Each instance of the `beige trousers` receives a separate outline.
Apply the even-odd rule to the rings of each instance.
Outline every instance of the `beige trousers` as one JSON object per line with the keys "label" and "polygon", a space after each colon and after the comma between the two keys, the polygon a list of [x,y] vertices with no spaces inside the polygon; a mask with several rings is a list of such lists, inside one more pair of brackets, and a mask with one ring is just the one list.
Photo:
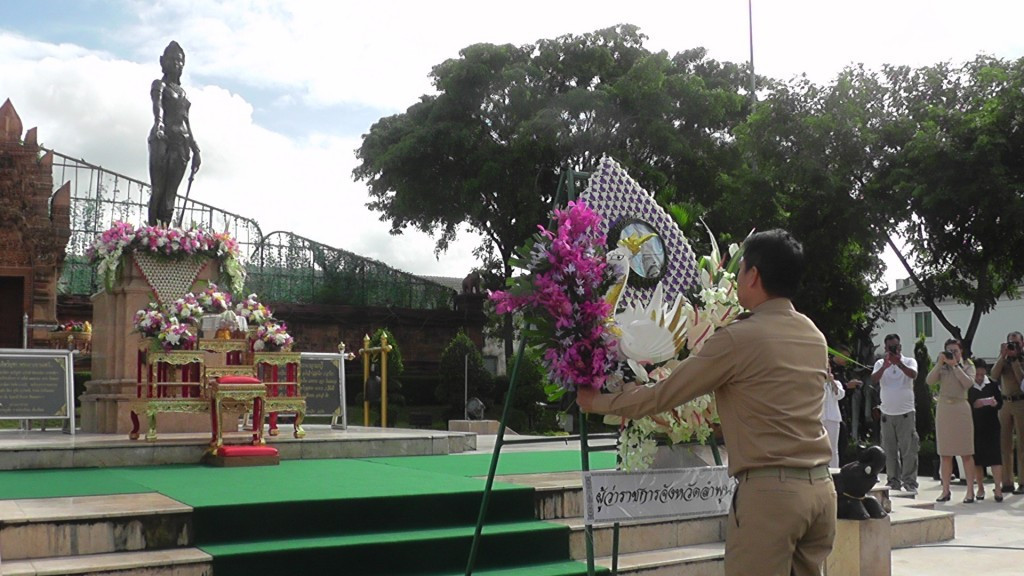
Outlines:
{"label": "beige trousers", "polygon": [[725,576],[820,576],[824,562],[831,551],[836,530],[836,491],[831,478],[814,479],[777,476],[746,478],[741,473],[727,525],[725,563]]}
{"label": "beige trousers", "polygon": [[[1013,473],[1014,465],[1014,432],[1017,437],[1016,453],[1019,467],[1024,467],[1024,400],[1011,401],[1005,401],[998,414],[1000,423],[1000,445],[1003,468],[1001,481],[1005,485],[1013,484],[1014,477]],[[1019,482],[1024,483],[1024,474],[1018,473]]]}

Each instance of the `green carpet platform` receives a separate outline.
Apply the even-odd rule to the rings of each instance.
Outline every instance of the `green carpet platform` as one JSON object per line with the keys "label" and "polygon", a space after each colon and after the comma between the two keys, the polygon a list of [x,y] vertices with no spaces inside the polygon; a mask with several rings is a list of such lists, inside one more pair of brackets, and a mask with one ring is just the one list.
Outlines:
{"label": "green carpet platform", "polygon": [[[213,576],[268,574],[301,574],[320,569],[337,570],[347,574],[463,574],[479,508],[490,454],[286,461],[275,467],[219,468],[185,465],[83,469],[0,471],[0,494],[5,499],[18,499],[158,492],[192,508],[192,544],[212,557]],[[529,488],[496,482],[478,556],[478,574],[569,575],[586,573],[585,565],[570,560],[568,526],[534,520],[534,492]],[[579,453],[572,451],[503,453],[498,475],[530,474],[579,470]],[[593,454],[592,467],[611,468],[613,454]]]}

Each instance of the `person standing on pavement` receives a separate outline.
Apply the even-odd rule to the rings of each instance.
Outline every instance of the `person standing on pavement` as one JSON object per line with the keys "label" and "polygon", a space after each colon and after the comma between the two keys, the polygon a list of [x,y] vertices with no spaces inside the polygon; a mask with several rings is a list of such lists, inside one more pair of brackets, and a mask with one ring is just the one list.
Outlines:
{"label": "person standing on pavement", "polygon": [[710,336],[702,348],[679,364],[667,379],[655,386],[628,386],[618,393],[604,394],[584,387],[577,391],[577,401],[583,411],[638,418],[672,409],[701,395],[714,391],[728,454],[729,473],[738,480],[726,528],[725,576],[757,574],[818,575],[832,547],[836,528],[836,492],[827,466],[832,453],[821,420],[828,361],[826,340],[810,319],[795,310],[790,299],[796,294],[804,264],[802,246],[784,229],[753,234],[745,241],[737,279],[739,303],[750,312]]}
{"label": "person standing on pavement", "polygon": [[971,503],[975,502],[974,485],[974,429],[971,408],[967,401],[968,391],[975,383],[975,367],[971,361],[963,358],[961,344],[957,339],[950,339],[945,342],[943,351],[938,357],[932,370],[927,374],[926,381],[929,386],[938,385],[938,393],[935,423],[937,452],[940,457],[940,469],[942,493],[936,501],[945,502],[951,500],[950,483],[954,456],[960,456],[963,462],[963,472],[967,485],[967,495],[962,502]]}
{"label": "person standing on pavement", "polygon": [[915,497],[918,490],[917,471],[919,446],[920,442],[916,427],[915,402],[913,384],[917,374],[917,363],[914,357],[903,356],[899,334],[890,334],[884,338],[885,355],[875,363],[871,379],[880,386],[881,406],[881,434],[882,446],[886,453],[886,465],[887,483],[891,490],[903,490]]}
{"label": "person standing on pavement", "polygon": [[846,396],[846,386],[834,375],[830,366],[828,376],[824,384],[824,399],[822,415],[822,423],[829,438],[832,454],[829,466],[833,468],[839,468],[839,450],[841,435],[842,414],[840,408],[840,401]]}
{"label": "person standing on pavement", "polygon": [[[1015,494],[1024,494],[1024,475],[1020,469],[1024,464],[1024,391],[1022,391],[1022,380],[1024,380],[1024,366],[1022,366],[1022,345],[1024,338],[1020,331],[1008,333],[1006,343],[1001,345],[999,357],[992,368],[992,378],[999,382],[1004,404],[999,412],[1000,428],[1001,456],[1003,463],[1001,483],[1003,492],[1011,492]],[[1018,486],[1014,487],[1014,432],[1017,436],[1016,457]]]}
{"label": "person standing on pavement", "polygon": [[1002,465],[1000,439],[1000,426],[998,413],[1004,403],[998,385],[987,377],[987,365],[982,359],[975,359],[975,383],[968,392],[968,401],[973,410],[973,420],[975,449],[974,456],[976,475],[978,481],[977,500],[984,500],[985,496],[984,486],[985,468],[991,466],[994,483],[994,498],[997,503],[1003,501],[1002,480]]}

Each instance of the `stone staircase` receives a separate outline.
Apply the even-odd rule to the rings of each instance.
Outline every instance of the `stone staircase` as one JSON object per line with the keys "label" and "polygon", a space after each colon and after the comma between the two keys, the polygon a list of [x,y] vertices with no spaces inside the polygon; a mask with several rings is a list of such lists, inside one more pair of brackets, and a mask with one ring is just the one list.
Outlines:
{"label": "stone staircase", "polygon": [[157,493],[0,501],[0,573],[4,576],[52,575],[61,574],[167,576],[208,576],[212,574],[211,557],[192,546],[192,508]]}
{"label": "stone staircase", "polygon": [[[92,575],[213,576],[211,557],[193,546],[192,509],[157,493],[0,501],[0,575],[88,574]],[[618,568],[621,575],[721,576],[724,572],[725,516],[698,519],[624,523],[620,526]],[[569,526],[571,557],[585,562],[586,554],[580,472],[500,477],[496,480],[535,487],[535,515],[540,519]],[[930,503],[899,499],[889,500],[887,488],[876,491],[881,500],[892,505],[891,543],[893,549],[949,540],[954,537],[954,514],[933,510]],[[594,546],[597,566],[611,567],[613,531],[610,526],[594,529]]]}
{"label": "stone staircase", "polygon": [[[724,572],[725,516],[673,521],[632,522],[620,524],[618,569],[619,575],[640,574],[646,576],[721,576]],[[535,512],[538,518],[567,525],[571,531],[570,549],[573,558],[585,561],[586,553],[582,503],[582,484],[579,472],[567,473],[499,477],[503,481],[534,486],[537,491]],[[896,549],[954,539],[954,513],[934,510],[933,503],[899,498],[890,499],[884,486],[873,491],[887,509],[891,509],[891,548]],[[594,529],[595,562],[598,566],[611,567],[613,529],[609,525]]]}

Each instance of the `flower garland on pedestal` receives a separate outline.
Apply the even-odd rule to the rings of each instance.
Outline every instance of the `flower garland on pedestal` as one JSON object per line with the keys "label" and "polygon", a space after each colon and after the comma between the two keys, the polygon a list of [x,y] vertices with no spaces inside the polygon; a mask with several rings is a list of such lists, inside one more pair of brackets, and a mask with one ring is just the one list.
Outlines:
{"label": "flower garland on pedestal", "polygon": [[88,251],[89,260],[97,266],[97,272],[107,290],[113,288],[123,256],[135,252],[144,252],[171,258],[210,257],[219,260],[222,273],[228,280],[231,291],[240,292],[244,285],[246,272],[239,259],[240,253],[237,241],[227,232],[213,233],[200,228],[181,229],[175,228],[145,227],[136,229],[132,224],[117,220],[112,226],[97,237]]}

